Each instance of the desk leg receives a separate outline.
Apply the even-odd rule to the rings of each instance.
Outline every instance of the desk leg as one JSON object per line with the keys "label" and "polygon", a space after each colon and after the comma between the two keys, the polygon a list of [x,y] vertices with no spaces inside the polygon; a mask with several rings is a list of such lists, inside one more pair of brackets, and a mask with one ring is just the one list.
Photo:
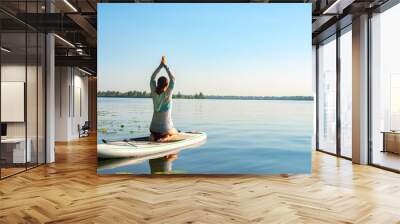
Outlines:
{"label": "desk leg", "polygon": [[383,133],[383,150],[380,152],[386,152],[386,135],[387,134]]}

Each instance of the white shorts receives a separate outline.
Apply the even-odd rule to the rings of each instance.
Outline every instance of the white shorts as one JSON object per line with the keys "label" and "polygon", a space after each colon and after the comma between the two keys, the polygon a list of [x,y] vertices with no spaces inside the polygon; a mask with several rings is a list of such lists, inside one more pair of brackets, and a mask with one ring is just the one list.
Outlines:
{"label": "white shorts", "polygon": [[159,133],[161,134],[166,133],[173,129],[174,127],[171,116],[171,110],[166,111],[168,112],[154,112],[153,115],[150,127],[150,131],[152,132]]}

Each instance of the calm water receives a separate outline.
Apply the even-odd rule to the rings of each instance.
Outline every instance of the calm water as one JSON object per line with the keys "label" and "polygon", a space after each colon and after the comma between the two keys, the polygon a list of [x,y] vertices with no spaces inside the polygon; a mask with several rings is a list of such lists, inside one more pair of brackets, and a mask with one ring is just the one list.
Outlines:
{"label": "calm water", "polygon": [[[175,127],[182,131],[205,131],[208,136],[207,142],[198,147],[180,151],[175,160],[166,157],[147,159],[141,161],[129,159],[122,160],[100,161],[98,173],[102,174],[119,173],[151,173],[150,164],[153,171],[170,171],[167,173],[214,173],[225,174],[229,173],[252,174],[297,173],[309,173],[311,168],[311,145],[313,110],[313,101],[277,101],[235,100],[204,100],[174,99],[172,116]],[[120,98],[98,98],[98,140],[105,139],[119,139],[144,136],[149,135],[149,127],[152,115],[152,99]]]}

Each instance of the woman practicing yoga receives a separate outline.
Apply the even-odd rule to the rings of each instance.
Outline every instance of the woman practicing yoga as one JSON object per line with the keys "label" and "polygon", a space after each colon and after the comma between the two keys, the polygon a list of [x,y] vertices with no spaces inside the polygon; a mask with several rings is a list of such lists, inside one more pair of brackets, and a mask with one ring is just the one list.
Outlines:
{"label": "woman practicing yoga", "polygon": [[[150,140],[153,141],[158,141],[163,142],[171,140],[174,136],[179,135],[177,131],[174,127],[171,116],[172,98],[172,91],[174,87],[175,78],[171,72],[166,64],[166,60],[165,56],[163,56],[160,64],[154,72],[151,77],[150,83],[151,95],[153,102],[153,109],[154,107],[153,115],[150,127],[150,133],[151,131]],[[156,82],[156,77],[159,71],[164,67],[168,75],[169,80],[165,77],[161,75]]]}

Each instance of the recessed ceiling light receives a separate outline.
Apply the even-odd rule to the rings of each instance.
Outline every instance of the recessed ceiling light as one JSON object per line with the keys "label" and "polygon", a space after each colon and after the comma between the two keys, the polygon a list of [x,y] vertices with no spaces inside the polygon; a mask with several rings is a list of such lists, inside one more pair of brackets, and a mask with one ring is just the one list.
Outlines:
{"label": "recessed ceiling light", "polygon": [[75,45],[74,45],[70,42],[60,36],[56,34],[53,35],[68,45],[73,48],[75,48]]}
{"label": "recessed ceiling light", "polygon": [[78,71],[79,70],[84,73],[90,76],[93,75],[91,73],[85,70],[78,67]]}
{"label": "recessed ceiling light", "polygon": [[1,47],[1,51],[3,51],[7,53],[10,53],[12,51],[4,47]]}
{"label": "recessed ceiling light", "polygon": [[68,5],[74,12],[78,12],[78,11],[68,0],[64,0],[64,3]]}
{"label": "recessed ceiling light", "polygon": [[337,0],[327,8],[322,14],[326,15],[327,14],[342,14],[344,9],[353,3],[356,0]]}

